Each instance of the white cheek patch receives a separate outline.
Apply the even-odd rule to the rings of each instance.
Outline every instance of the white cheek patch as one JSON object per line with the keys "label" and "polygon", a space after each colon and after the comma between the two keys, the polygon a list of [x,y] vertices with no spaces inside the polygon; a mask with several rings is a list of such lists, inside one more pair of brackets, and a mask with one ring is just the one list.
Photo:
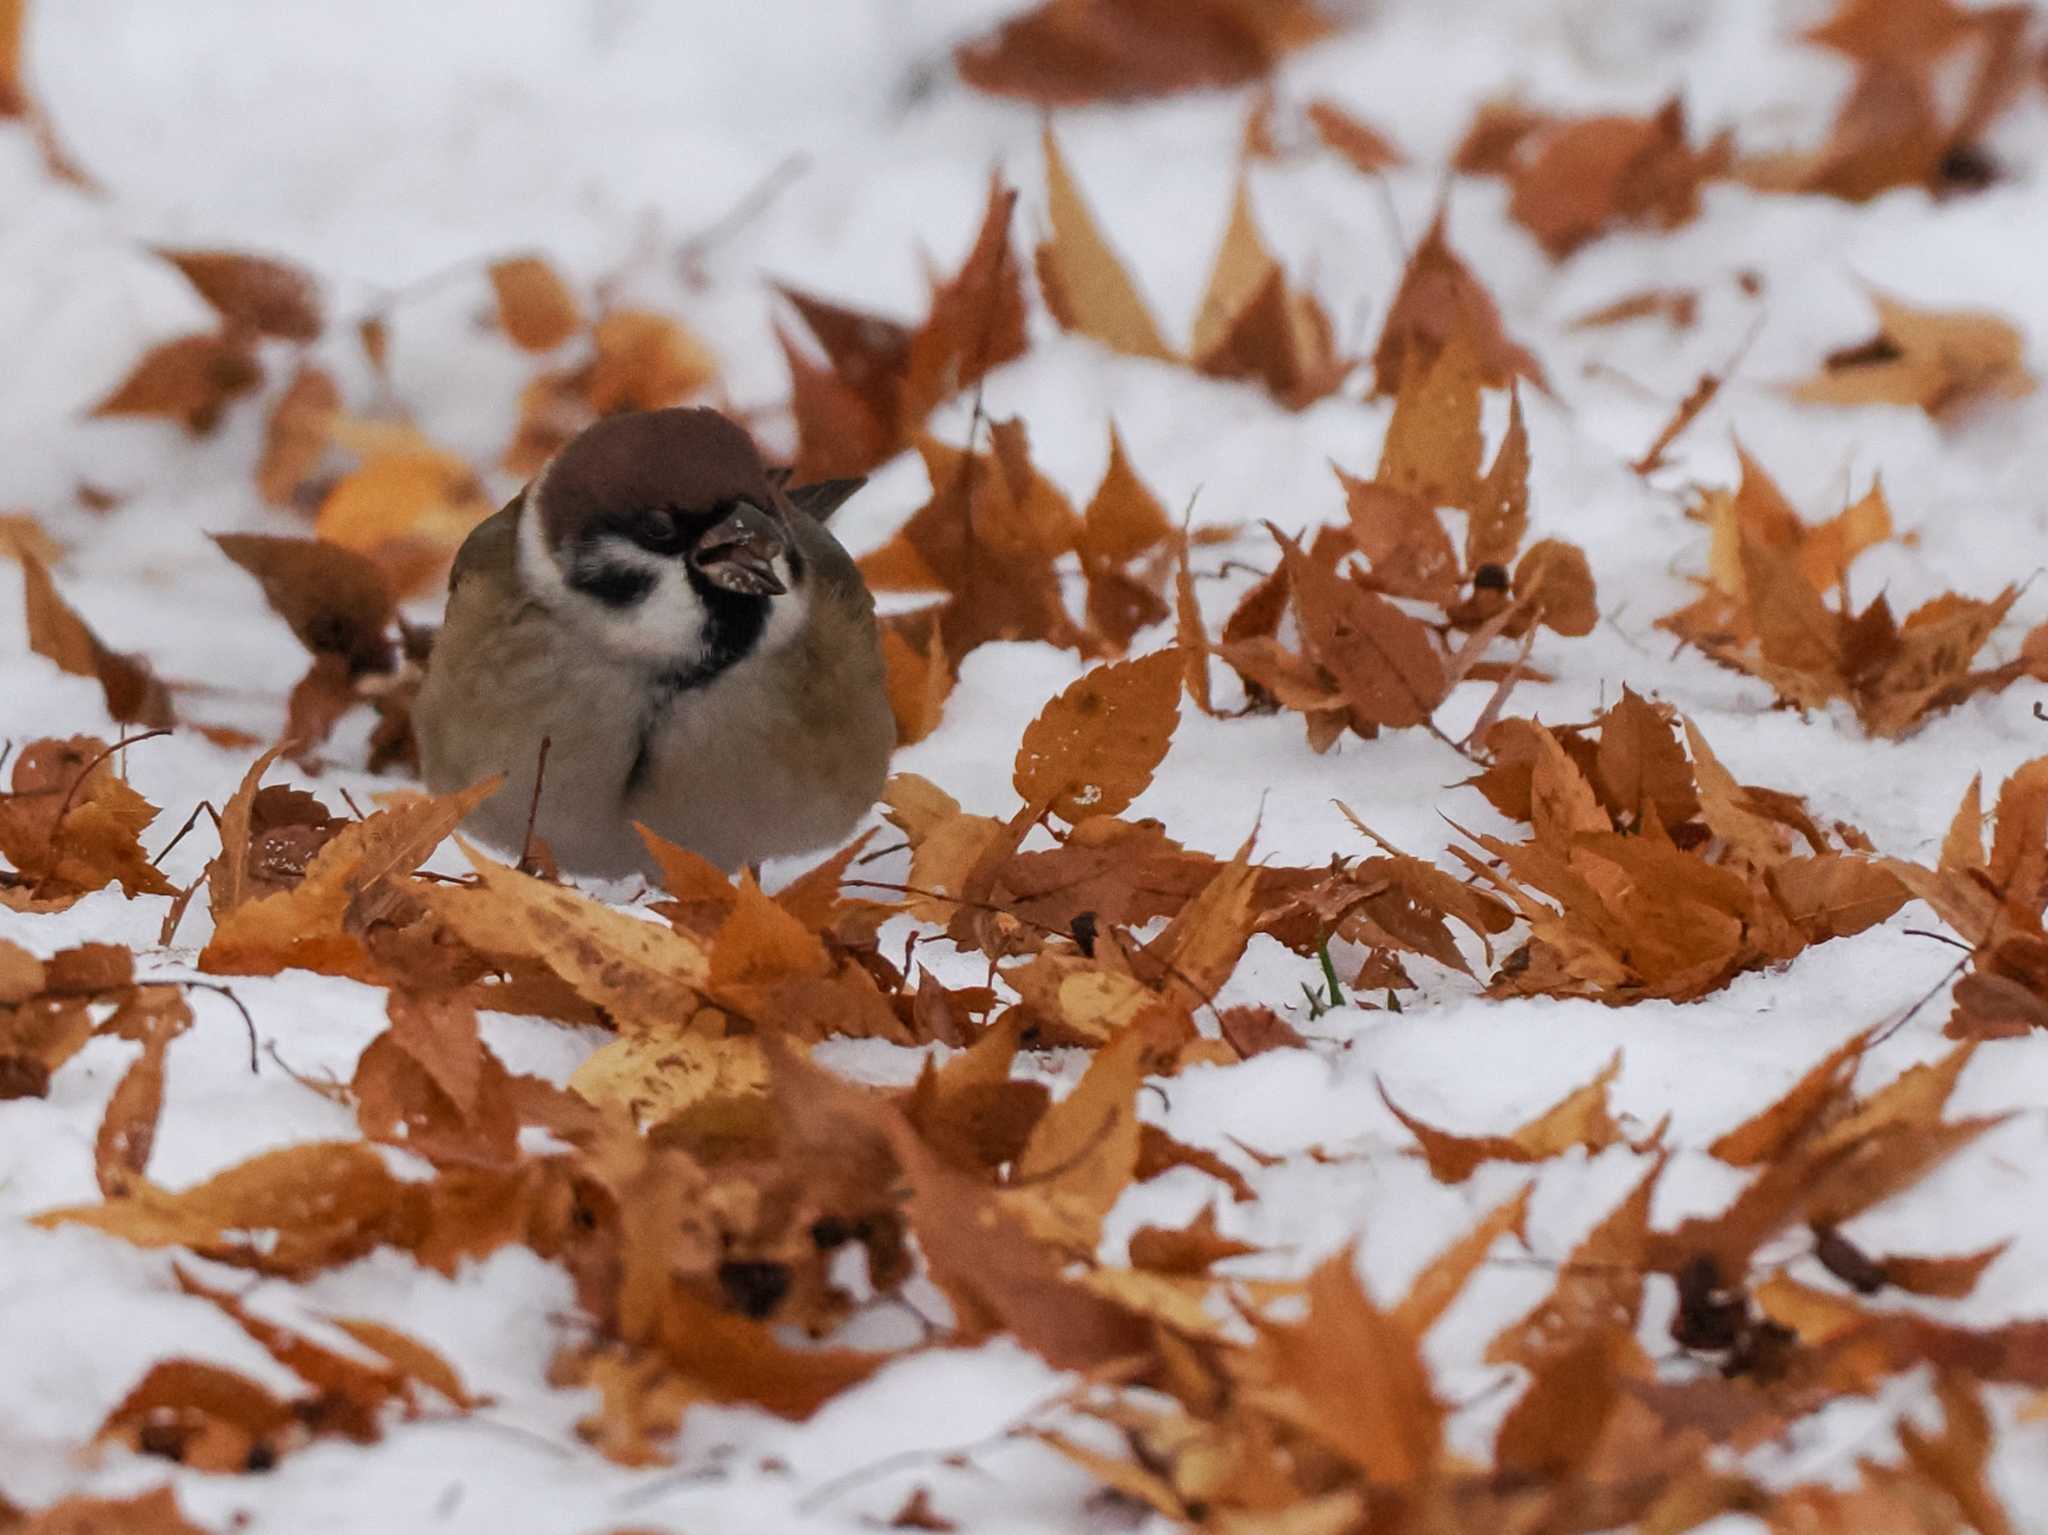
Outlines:
{"label": "white cheek patch", "polygon": [[626,608],[612,607],[573,586],[547,543],[541,517],[536,512],[546,474],[531,484],[519,520],[518,556],[522,583],[543,605],[583,624],[613,651],[660,663],[693,664],[703,653],[707,614],[678,560],[660,558],[623,540],[606,540],[602,560],[607,564],[644,571],[654,578],[653,587],[637,602]]}
{"label": "white cheek patch", "polygon": [[796,580],[785,557],[778,556],[771,565],[787,589],[786,593],[771,598],[768,616],[757,650],[763,653],[779,651],[795,640],[806,627],[809,603],[809,586]]}
{"label": "white cheek patch", "polygon": [[663,558],[613,542],[604,555],[607,563],[643,570],[654,577],[654,586],[637,602],[626,608],[613,608],[570,589],[614,649],[651,661],[689,666],[702,656],[708,619],[704,604],[691,586],[680,560]]}

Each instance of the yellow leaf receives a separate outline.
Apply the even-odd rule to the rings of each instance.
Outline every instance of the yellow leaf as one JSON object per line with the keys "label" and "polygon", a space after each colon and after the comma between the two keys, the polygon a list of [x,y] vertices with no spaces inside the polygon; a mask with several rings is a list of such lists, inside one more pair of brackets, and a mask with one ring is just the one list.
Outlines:
{"label": "yellow leaf", "polygon": [[1198,361],[1208,357],[1228,340],[1231,329],[1277,269],[1277,263],[1264,246],[1253,217],[1247,180],[1241,172],[1237,182],[1231,216],[1193,327],[1191,354]]}
{"label": "yellow leaf", "polygon": [[762,1095],[768,1090],[769,1068],[758,1041],[751,1037],[720,1037],[679,1029],[666,1029],[615,1039],[591,1055],[569,1079],[569,1087],[592,1104],[624,1110],[639,1127],[657,1126],[692,1107],[711,1100]]}
{"label": "yellow leaf", "polygon": [[1073,180],[1049,124],[1043,132],[1052,238],[1037,251],[1040,283],[1050,309],[1063,328],[1078,331],[1126,354],[1163,359],[1173,357],[1125,268],[1098,229],[1083,196]]}

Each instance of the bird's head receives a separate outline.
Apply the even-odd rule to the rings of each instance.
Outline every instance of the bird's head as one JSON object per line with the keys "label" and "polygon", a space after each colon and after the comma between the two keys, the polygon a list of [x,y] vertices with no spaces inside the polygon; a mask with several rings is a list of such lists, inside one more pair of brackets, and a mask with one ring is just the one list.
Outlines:
{"label": "bird's head", "polygon": [[564,447],[527,488],[520,518],[519,565],[527,589],[549,607],[573,619],[597,643],[652,667],[682,687],[701,683],[750,656],[782,647],[803,630],[812,598],[810,572],[793,521],[803,515],[762,461],[748,432],[713,409],[677,408],[606,417]]}

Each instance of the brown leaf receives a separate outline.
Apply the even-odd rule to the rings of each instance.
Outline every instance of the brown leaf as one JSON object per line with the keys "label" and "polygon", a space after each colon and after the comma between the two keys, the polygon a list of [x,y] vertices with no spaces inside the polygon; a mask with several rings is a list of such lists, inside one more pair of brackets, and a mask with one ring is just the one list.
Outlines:
{"label": "brown leaf", "polygon": [[59,593],[48,571],[33,553],[20,552],[29,643],[32,650],[54,661],[64,671],[98,680],[110,715],[119,722],[166,728],[174,722],[168,691],[141,657],[110,651]]}
{"label": "brown leaf", "polygon": [[1246,1378],[1248,1400],[1322,1442],[1361,1470],[1373,1484],[1390,1488],[1411,1487],[1432,1475],[1441,1454],[1445,1408],[1435,1395],[1417,1336],[1373,1303],[1357,1276],[1355,1253],[1347,1247],[1323,1262],[1308,1279],[1309,1314],[1299,1325],[1260,1321],[1254,1350],[1231,1363]]}
{"label": "brown leaf", "polygon": [[911,1191],[907,1211],[934,1282],[949,1297],[963,1336],[978,1338],[1005,1331],[1056,1368],[1090,1369],[1146,1354],[1146,1325],[1135,1315],[1064,1277],[1052,1250],[1032,1238],[1020,1223],[1000,1208],[992,1190],[937,1158],[902,1120],[893,1119],[886,1130]]}
{"label": "brown leaf", "polygon": [[[208,1535],[207,1531],[183,1518],[172,1487],[165,1485],[127,1499],[103,1499],[78,1494],[45,1507],[17,1528],[9,1526],[9,1535]],[[0,0],[0,23],[4,23],[6,0]],[[4,73],[0,73],[0,84],[4,84]]]}
{"label": "brown leaf", "polygon": [[1067,166],[1048,122],[1042,133],[1052,237],[1038,247],[1036,263],[1039,280],[1049,310],[1064,329],[1078,331],[1121,353],[1167,360],[1174,356],[1119,258],[1105,240]]}
{"label": "brown leaf", "polygon": [[22,117],[30,112],[30,103],[23,64],[25,26],[28,0],[0,0],[0,118]]}
{"label": "brown leaf", "polygon": [[589,405],[600,415],[673,407],[705,389],[720,373],[719,363],[706,344],[674,317],[650,310],[619,309],[606,312],[592,328],[594,355],[585,387]]}
{"label": "brown leaf", "polygon": [[110,1199],[122,1196],[145,1174],[162,1106],[165,1049],[181,1026],[153,1028],[144,1038],[142,1051],[116,1086],[103,1115],[95,1146],[95,1174],[102,1194]]}
{"label": "brown leaf", "polygon": [[330,426],[341,410],[341,394],[331,374],[315,363],[302,363],[286,390],[278,397],[266,421],[263,451],[256,473],[258,489],[268,503],[282,508],[297,505],[302,490],[313,480],[330,447]]}
{"label": "brown leaf", "polygon": [[1435,1178],[1446,1183],[1463,1183],[1483,1162],[1499,1160],[1525,1164],[1549,1160],[1577,1147],[1596,1152],[1623,1141],[1623,1134],[1608,1109],[1607,1090],[1621,1069],[1621,1055],[1618,1051],[1598,1076],[1507,1135],[1461,1136],[1436,1128],[1406,1113],[1380,1088],[1380,1094],[1389,1109],[1416,1138]]}
{"label": "brown leaf", "polygon": [[295,1415],[318,1433],[330,1431],[364,1444],[379,1438],[378,1412],[393,1400],[411,1398],[406,1380],[387,1366],[365,1363],[321,1344],[295,1330],[259,1316],[232,1293],[205,1285],[176,1263],[172,1269],[181,1291],[212,1303],[273,1358],[315,1389],[313,1400],[294,1402]]}
{"label": "brown leaf", "polygon": [[230,331],[248,331],[265,337],[301,342],[317,341],[325,326],[316,283],[302,268],[275,258],[259,257],[237,252],[160,248],[155,253],[176,267],[223,320]]}
{"label": "brown leaf", "polygon": [[44,989],[46,977],[44,964],[28,950],[6,940],[0,940],[0,1006],[12,1007],[33,997]]}
{"label": "brown leaf", "polygon": [[1764,190],[1817,192],[1862,202],[1900,185],[1921,187],[1938,194],[1979,190],[1998,173],[1978,142],[1989,126],[2020,93],[2028,66],[2023,37],[2032,16],[2023,6],[1995,4],[1964,12],[1942,0],[1874,6],[1867,0],[1845,0],[1833,18],[1805,34],[1809,40],[1834,49],[1856,65],[1856,79],[1831,123],[1827,140],[1816,150],[1754,157],[1739,167],[1743,180]]}
{"label": "brown leaf", "polygon": [[1535,235],[1553,257],[1561,258],[1616,223],[1650,221],[1667,230],[1687,222],[1698,213],[1701,183],[1726,171],[1731,150],[1725,137],[1697,152],[1687,146],[1683,105],[1675,98],[1650,117],[1605,116],[1543,122],[1519,145],[1509,173],[1512,189],[1509,213]]}
{"label": "brown leaf", "polygon": [[1124,563],[1155,551],[1175,538],[1174,527],[1157,498],[1132,467],[1113,421],[1110,430],[1110,456],[1104,476],[1084,513],[1078,546],[1085,562],[1095,560]]}
{"label": "brown leaf", "polygon": [[1937,1392],[1944,1409],[1944,1425],[1940,1437],[1932,1437],[1911,1423],[1901,1423],[1898,1430],[1900,1445],[1912,1465],[1950,1497],[1977,1535],[2013,1535],[2015,1527],[1988,1479],[1992,1426],[1978,1383],[1960,1371],[1942,1371],[1937,1379]]}
{"label": "brown leaf", "polygon": [[212,538],[226,555],[260,581],[268,604],[285,620],[300,643],[313,655],[334,654],[342,658],[352,674],[389,670],[393,663],[393,645],[389,632],[396,603],[377,564],[359,553],[332,543],[259,534],[215,534]]}
{"label": "brown leaf", "polygon": [[347,826],[320,847],[301,880],[283,890],[234,906],[218,924],[198,963],[212,973],[269,975],[291,967],[382,982],[387,975],[364,941],[374,927],[403,926],[418,915],[414,903],[424,894],[403,890],[402,883],[501,781],[495,778],[451,796],[421,796]]}
{"label": "brown leaf", "polygon": [[1480,419],[1482,366],[1472,340],[1461,326],[1446,339],[1431,358],[1412,346],[1404,350],[1404,370],[1375,478],[1380,483],[1411,496],[1431,507],[1471,505],[1477,497],[1483,451]]}
{"label": "brown leaf", "polygon": [[1516,567],[1511,588],[1517,600],[1529,604],[1541,623],[1557,633],[1571,638],[1591,633],[1599,617],[1590,565],[1582,549],[1560,540],[1544,539],[1529,547]]}
{"label": "brown leaf", "polygon": [[1179,1230],[1146,1225],[1133,1232],[1129,1240],[1130,1261],[1134,1267],[1166,1274],[1189,1276],[1205,1275],[1215,1263],[1261,1251],[1258,1246],[1221,1235],[1216,1226],[1214,1210],[1206,1205],[1193,1222]]}
{"label": "brown leaf", "polygon": [[1526,1242],[1525,1217],[1535,1184],[1526,1182],[1517,1195],[1493,1208],[1469,1231],[1455,1239],[1421,1270],[1391,1316],[1410,1336],[1421,1338],[1454,1302],[1500,1238],[1510,1234]]}
{"label": "brown leaf", "polygon": [[290,1403],[248,1377],[222,1367],[195,1360],[173,1358],[159,1361],[107,1416],[94,1437],[96,1441],[116,1440],[135,1450],[158,1454],[198,1471],[243,1473],[271,1465],[304,1436]]}
{"label": "brown leaf", "polygon": [[1550,1296],[1520,1321],[1501,1331],[1489,1345],[1485,1357],[1489,1363],[1518,1363],[1536,1372],[1595,1338],[1618,1329],[1633,1329],[1642,1303],[1650,1202],[1666,1161],[1660,1154],[1629,1195],[1595,1226],[1566,1259]]}
{"label": "brown leaf", "polygon": [[[0,850],[15,867],[31,899],[68,900],[117,882],[129,896],[174,893],[175,887],[151,864],[138,839],[158,812],[115,772],[115,763],[105,744],[88,736],[63,741],[45,740],[30,743],[15,760],[12,797],[0,797]],[[10,883],[0,885],[0,897],[8,896]]]}
{"label": "brown leaf", "polygon": [[20,562],[24,555],[37,559],[47,566],[58,563],[64,556],[64,548],[46,532],[34,516],[25,512],[0,513],[0,557]]}
{"label": "brown leaf", "polygon": [[498,305],[499,324],[514,344],[530,352],[547,352],[564,343],[582,327],[578,303],[564,281],[547,260],[534,254],[501,259],[490,266],[489,275]]}
{"label": "brown leaf", "polygon": [[482,882],[476,891],[443,886],[426,893],[423,898],[467,940],[490,947],[513,946],[538,958],[580,994],[624,1023],[642,1023],[655,1030],[679,1026],[696,1011],[711,974],[711,956],[704,945],[667,927],[629,916],[574,890],[531,877],[470,852],[470,859]]}
{"label": "brown leaf", "polygon": [[333,1317],[332,1324],[385,1361],[398,1375],[427,1386],[459,1409],[468,1410],[485,1403],[465,1390],[457,1372],[441,1355],[409,1335],[377,1321]]}
{"label": "brown leaf", "polygon": [[1582,313],[1569,322],[1569,328],[1576,331],[1609,327],[1647,318],[1662,318],[1675,330],[1690,330],[1698,323],[1700,295],[1697,289],[1667,288],[1652,288],[1633,292],[1610,303]]}
{"label": "brown leaf", "polygon": [[1378,130],[1354,116],[1329,98],[1316,98],[1305,107],[1306,116],[1326,145],[1337,152],[1355,168],[1368,175],[1404,164],[1405,158],[1398,146]]}
{"label": "brown leaf", "polygon": [[1762,1166],[1778,1158],[1795,1141],[1807,1133],[1830,1107],[1846,1098],[1850,1078],[1871,1040],[1871,1030],[1856,1033],[1809,1069],[1781,1098],[1717,1138],[1708,1148],[1711,1155],[1735,1167]]}
{"label": "brown leaf", "polygon": [[[896,724],[898,746],[910,746],[930,735],[941,723],[945,704],[957,680],[947,659],[939,627],[929,613],[918,615],[893,615],[883,620],[881,638],[887,690]],[[910,635],[922,629],[923,641],[915,643]]]}
{"label": "brown leaf", "polygon": [[510,1080],[501,1062],[480,1040],[474,1009],[466,1002],[449,996],[414,996],[395,991],[389,998],[389,1026],[360,1056],[352,1084],[359,1122],[366,1137],[400,1146],[436,1164],[504,1165],[515,1159],[519,1126],[510,1095]]}
{"label": "brown leaf", "polygon": [[[219,831],[221,851],[207,866],[206,879],[210,903],[217,927],[226,914],[252,897],[252,876],[264,867],[253,841],[257,835],[255,806],[261,791],[261,779],[283,750],[281,744],[260,755],[252,764],[220,815]],[[281,802],[302,814],[308,809],[316,814],[318,827],[329,836],[336,829],[316,802],[304,808],[296,796]],[[292,824],[281,819],[277,824]],[[298,871],[303,877],[303,862]]]}
{"label": "brown leaf", "polygon": [[959,1529],[957,1523],[938,1514],[931,1504],[929,1489],[921,1485],[912,1491],[889,1522],[889,1528],[945,1532]]}
{"label": "brown leaf", "polygon": [[1877,334],[1868,341],[1830,354],[1820,375],[1795,387],[1795,397],[1808,402],[1839,405],[1885,404],[1918,406],[1939,419],[1983,398],[2017,398],[2032,392],[2036,384],[2025,368],[2021,334],[2004,318],[1981,311],[1944,311],[1916,309],[1879,292],[1874,294],[1880,322]]}
{"label": "brown leaf", "polygon": [[935,289],[927,319],[911,335],[899,391],[900,422],[905,433],[916,431],[934,408],[976,383],[990,371],[1022,354],[1027,347],[1023,275],[1011,245],[1010,228],[1018,193],[992,175],[983,220],[967,256],[956,274]]}
{"label": "brown leaf", "polygon": [[1722,375],[1704,372],[1697,384],[1678,405],[1643,454],[1630,465],[1633,472],[1645,478],[1665,466],[1667,452],[1677,440],[1717,398],[1724,382]]}
{"label": "brown leaf", "polygon": [[1178,721],[1182,666],[1178,652],[1170,647],[1141,658],[1099,666],[1063,690],[1027,728],[1017,754],[1013,778],[1017,793],[1028,805],[1045,806],[1070,825],[1098,816],[1118,814],[1143,792],[1166,753]]}
{"label": "brown leaf", "polygon": [[1495,1441],[1495,1460],[1502,1473],[1512,1478],[1570,1481],[1583,1476],[1609,1419],[1622,1400],[1624,1368],[1640,1358],[1640,1348],[1625,1329],[1591,1333],[1564,1350],[1544,1358],[1535,1369],[1529,1387],[1502,1422]]}
{"label": "brown leaf", "polygon": [[1136,1098],[1144,1079],[1148,1043],[1141,1031],[1133,1027],[1100,1049],[1075,1088],[1039,1118],[1014,1164],[1000,1203],[1039,1239],[1091,1259],[1102,1238],[1102,1222],[1137,1172],[1140,1137]]}
{"label": "brown leaf", "polygon": [[406,1186],[391,1176],[377,1151],[359,1142],[311,1142],[263,1154],[177,1194],[139,1181],[127,1197],[46,1212],[33,1218],[37,1226],[83,1225],[147,1248],[183,1246],[204,1257],[280,1275],[303,1274],[357,1257],[391,1235],[406,1203]]}
{"label": "brown leaf", "polygon": [[1425,625],[1385,599],[1341,579],[1275,530],[1291,585],[1292,598],[1305,649],[1333,681],[1354,718],[1377,726],[1406,727],[1427,723],[1450,689],[1442,660]]}
{"label": "brown leaf", "polygon": [[1427,370],[1454,336],[1462,336],[1478,356],[1481,381],[1491,388],[1508,388],[1519,375],[1547,388],[1542,368],[1533,355],[1506,336],[1497,302],[1448,243],[1447,210],[1440,206],[1427,232],[1410,256],[1389,309],[1373,357],[1374,395],[1398,395],[1412,368]]}
{"label": "brown leaf", "polygon": [[1005,24],[993,35],[960,45],[954,60],[964,80],[981,90],[1019,97],[1047,107],[1158,96],[1193,89],[1241,84],[1267,74],[1282,54],[1322,37],[1330,25],[1309,0],[1046,0]]}

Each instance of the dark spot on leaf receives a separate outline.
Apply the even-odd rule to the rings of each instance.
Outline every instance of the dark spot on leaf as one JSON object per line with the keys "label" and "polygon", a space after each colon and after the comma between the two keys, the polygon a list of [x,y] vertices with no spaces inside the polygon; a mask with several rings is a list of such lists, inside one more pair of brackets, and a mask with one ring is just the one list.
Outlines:
{"label": "dark spot on leaf", "polygon": [[788,1268],[775,1262],[732,1260],[721,1264],[718,1270],[718,1278],[721,1288],[732,1305],[748,1317],[758,1320],[768,1317],[788,1293],[791,1281]]}

